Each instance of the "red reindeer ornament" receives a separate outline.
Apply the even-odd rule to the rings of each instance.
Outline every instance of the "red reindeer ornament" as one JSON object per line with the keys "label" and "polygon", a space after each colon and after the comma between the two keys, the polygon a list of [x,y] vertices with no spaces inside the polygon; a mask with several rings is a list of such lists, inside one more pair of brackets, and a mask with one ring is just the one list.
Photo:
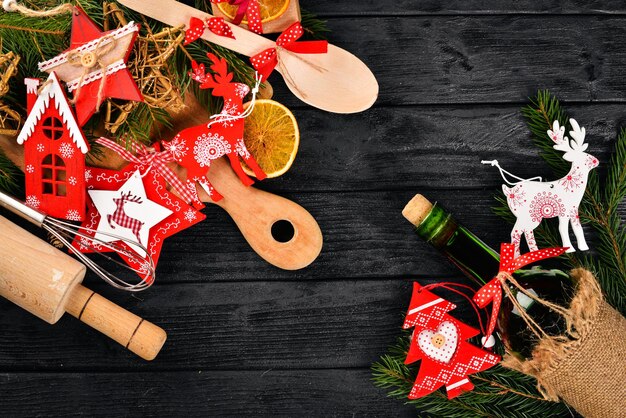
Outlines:
{"label": "red reindeer ornament", "polygon": [[254,172],[258,180],[263,180],[266,175],[246,148],[243,140],[244,120],[252,111],[258,90],[258,83],[252,91],[253,95],[252,101],[248,108],[244,110],[243,99],[250,92],[250,88],[243,83],[232,82],[233,74],[228,72],[227,61],[210,53],[206,54],[212,62],[211,69],[215,74],[206,74],[204,64],[192,63],[193,72],[190,74],[192,79],[200,83],[200,89],[212,89],[212,95],[224,97],[224,106],[220,113],[212,116],[210,122],[188,128],[180,132],[169,142],[162,142],[163,148],[171,153],[174,158],[179,164],[187,169],[187,181],[191,183],[198,182],[215,202],[223,197],[212,187],[206,177],[212,161],[223,156],[227,156],[231,165],[243,184],[249,186],[255,182],[246,175],[241,167],[240,156]]}
{"label": "red reindeer ornament", "polygon": [[403,327],[407,329],[415,327],[410,346],[405,363],[409,364],[421,359],[419,372],[414,385],[408,397],[414,399],[425,396],[445,385],[449,400],[465,391],[472,390],[474,386],[467,376],[490,368],[499,362],[501,357],[470,344],[466,340],[479,334],[479,331],[459,321],[446,313],[456,308],[454,304],[433,294],[415,282],[411,302]]}

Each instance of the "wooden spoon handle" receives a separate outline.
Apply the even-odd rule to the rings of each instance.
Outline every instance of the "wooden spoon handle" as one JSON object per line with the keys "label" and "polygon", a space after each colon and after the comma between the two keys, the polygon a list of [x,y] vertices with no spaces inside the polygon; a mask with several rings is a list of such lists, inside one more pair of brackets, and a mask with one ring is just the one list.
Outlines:
{"label": "wooden spoon handle", "polygon": [[[242,184],[225,159],[218,159],[213,162],[207,177],[214,187],[225,197],[217,203],[205,198],[205,202],[214,203],[226,210],[233,219],[252,248],[266,261],[280,268],[287,270],[296,270],[306,267],[315,260],[321,251],[323,240],[321,231],[317,223],[310,213],[299,205],[285,198],[251,187],[247,187]],[[277,221],[287,221],[293,228],[293,236],[287,242],[281,242],[273,237],[272,228]]]}
{"label": "wooden spoon handle", "polygon": [[153,360],[157,355],[166,341],[167,335],[163,329],[133,314],[78,283],[72,291],[65,308],[68,313],[122,345],[145,360]]}
{"label": "wooden spoon handle", "polygon": [[[174,27],[184,26],[187,27],[191,17],[195,17],[204,20],[213,16],[185,4],[172,0],[119,0],[121,4],[133,10]],[[265,49],[270,48],[275,46],[275,42],[235,25],[226,22],[234,34],[236,39],[216,35],[209,31],[204,31],[202,38],[203,39],[247,56],[251,56]]]}

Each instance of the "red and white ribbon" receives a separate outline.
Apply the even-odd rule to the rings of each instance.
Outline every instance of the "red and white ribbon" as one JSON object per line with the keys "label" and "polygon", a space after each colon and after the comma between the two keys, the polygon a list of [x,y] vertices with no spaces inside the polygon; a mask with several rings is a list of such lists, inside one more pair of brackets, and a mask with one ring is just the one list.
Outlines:
{"label": "red and white ribbon", "polygon": [[279,62],[279,55],[278,57],[279,47],[288,51],[299,54],[312,54],[327,53],[328,47],[328,42],[319,40],[315,41],[306,41],[296,42],[304,34],[304,30],[300,22],[295,22],[278,37],[276,43],[276,47],[269,48],[255,55],[250,58],[252,65],[258,72],[261,76],[263,81],[267,79]]}
{"label": "red and white ribbon", "polygon": [[96,142],[118,153],[121,157],[130,162],[148,166],[155,168],[165,179],[178,193],[185,202],[189,203],[197,200],[197,197],[183,183],[171,169],[166,164],[170,162],[175,161],[174,156],[168,151],[159,151],[135,144],[134,149],[136,155],[130,152],[115,142],[101,136]]}
{"label": "red and white ribbon", "polygon": [[251,31],[258,34],[263,34],[262,19],[258,0],[210,0],[214,4],[227,2],[231,5],[237,5],[238,9],[232,23],[236,25],[240,25],[244,16],[247,16],[248,26]]}
{"label": "red and white ribbon", "polygon": [[187,45],[200,38],[207,29],[216,35],[236,39],[228,24],[220,17],[213,17],[209,18],[204,21],[198,18],[192,17],[189,23],[188,28],[185,32],[185,39],[183,45]]}
{"label": "red and white ribbon", "polygon": [[473,300],[480,308],[484,308],[490,303],[492,303],[492,312],[485,336],[485,339],[492,335],[495,329],[499,310],[502,302],[502,283],[499,277],[500,273],[504,273],[511,274],[517,270],[529,264],[542,260],[558,256],[566,252],[567,248],[561,247],[549,248],[530,252],[515,258],[515,245],[510,243],[503,243],[501,246],[499,271],[497,276],[485,285],[474,295]]}

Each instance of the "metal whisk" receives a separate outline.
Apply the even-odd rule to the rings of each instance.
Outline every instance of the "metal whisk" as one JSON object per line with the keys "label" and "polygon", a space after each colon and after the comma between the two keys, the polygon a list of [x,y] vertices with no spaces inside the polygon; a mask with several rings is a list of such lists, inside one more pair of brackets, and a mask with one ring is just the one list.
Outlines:
{"label": "metal whisk", "polygon": [[[90,269],[97,275],[111,285],[119,289],[134,292],[145,290],[155,281],[155,266],[148,250],[139,242],[113,234],[82,227],[50,217],[43,213],[26,205],[22,202],[0,192],[0,205],[5,208],[47,231],[54,236],[68,248]],[[84,254],[74,249],[71,243],[77,236],[81,246],[118,265],[139,275],[139,281],[135,283],[128,282],[120,278],[103,268]],[[140,266],[136,268],[114,259],[102,252],[102,248],[112,250],[129,259],[131,263]],[[134,251],[126,248],[117,242],[122,242],[128,245],[137,247],[146,253],[146,258],[142,257]],[[112,238],[114,242],[106,242],[88,235],[84,232],[95,233]]]}

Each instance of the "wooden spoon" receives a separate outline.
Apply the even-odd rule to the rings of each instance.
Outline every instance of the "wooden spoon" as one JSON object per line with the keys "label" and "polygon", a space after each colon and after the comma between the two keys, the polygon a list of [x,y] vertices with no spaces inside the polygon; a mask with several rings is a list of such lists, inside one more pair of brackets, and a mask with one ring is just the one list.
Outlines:
{"label": "wooden spoon", "polygon": [[[323,110],[335,113],[353,113],[363,111],[371,107],[378,97],[378,84],[375,77],[366,65],[352,54],[333,45],[329,45],[327,54],[299,54],[281,53],[281,64],[275,69],[282,74],[288,87],[296,97],[306,103]],[[187,26],[191,17],[206,19],[213,16],[173,0],[119,0],[122,5],[174,27]],[[277,45],[272,41],[235,25],[229,25],[237,40],[216,35],[206,30],[201,38],[247,56],[252,56],[268,48],[273,48]]]}
{"label": "wooden spoon", "polygon": [[[299,205],[285,198],[251,187],[244,186],[231,168],[225,157],[212,161],[207,179],[225,198],[215,203],[200,185],[195,184],[201,201],[218,205],[229,213],[254,251],[269,263],[286,270],[296,270],[306,267],[316,259],[322,249],[323,237],[318,224],[309,212]],[[177,114],[173,113],[172,125],[169,136],[173,136],[184,129],[205,123],[209,120],[209,114],[189,91],[185,98],[186,108]],[[279,221],[285,221],[293,227],[293,237],[285,242],[278,241],[272,234],[272,227]],[[186,179],[186,170],[172,162],[171,168],[177,172],[180,179]]]}

